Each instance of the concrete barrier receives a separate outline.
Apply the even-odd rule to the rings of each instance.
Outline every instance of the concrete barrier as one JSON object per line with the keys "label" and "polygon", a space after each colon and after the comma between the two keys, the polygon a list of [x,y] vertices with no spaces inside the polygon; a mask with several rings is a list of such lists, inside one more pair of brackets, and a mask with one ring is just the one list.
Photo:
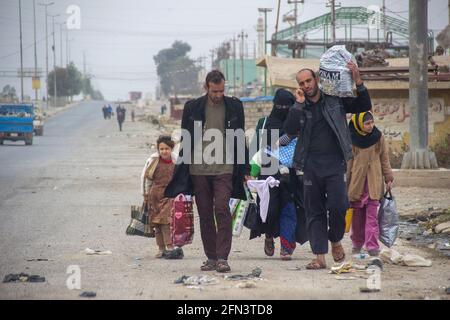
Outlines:
{"label": "concrete barrier", "polygon": [[394,177],[394,185],[404,187],[414,187],[435,188],[439,188],[450,189],[450,170],[441,168],[436,170],[415,170],[393,169]]}

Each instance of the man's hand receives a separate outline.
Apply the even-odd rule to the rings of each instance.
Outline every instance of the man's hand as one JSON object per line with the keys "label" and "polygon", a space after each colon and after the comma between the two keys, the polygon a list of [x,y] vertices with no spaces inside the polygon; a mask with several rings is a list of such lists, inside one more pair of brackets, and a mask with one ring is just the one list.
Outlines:
{"label": "man's hand", "polygon": [[363,82],[361,79],[359,69],[357,65],[354,62],[350,61],[349,61],[347,65],[352,74],[352,78],[357,86],[361,85]]}
{"label": "man's hand", "polygon": [[304,103],[305,99],[305,97],[304,93],[302,89],[298,88],[297,90],[296,88],[295,95],[296,101],[299,103]]}

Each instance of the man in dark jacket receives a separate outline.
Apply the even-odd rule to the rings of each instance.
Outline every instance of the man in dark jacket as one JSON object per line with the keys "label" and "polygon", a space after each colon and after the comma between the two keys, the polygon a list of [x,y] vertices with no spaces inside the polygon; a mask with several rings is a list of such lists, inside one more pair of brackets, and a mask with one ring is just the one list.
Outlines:
{"label": "man in dark jacket", "polygon": [[345,176],[346,168],[346,162],[352,158],[351,140],[346,119],[346,114],[363,112],[371,109],[371,102],[369,94],[361,79],[358,68],[354,63],[349,62],[348,67],[352,73],[352,77],[356,84],[357,98],[341,98],[324,94],[319,88],[317,75],[311,69],[303,69],[298,72],[296,79],[300,87],[296,92],[296,103],[293,107],[284,126],[287,136],[280,138],[280,143],[284,144],[294,136],[299,136],[294,156],[294,164],[298,171],[303,173],[304,200],[308,229],[308,236],[312,250],[317,257],[307,265],[307,269],[326,269],[325,256],[328,252],[328,239],[331,243],[333,258],[335,262],[342,262],[345,258],[345,253],[341,243],[345,230],[345,215],[348,205]]}
{"label": "man in dark jacket", "polygon": [[[243,106],[240,100],[234,97],[224,96],[225,78],[219,70],[212,70],[206,77],[205,88],[207,94],[197,99],[189,101],[185,104],[183,113],[181,127],[186,131],[182,135],[182,143],[178,163],[175,169],[173,177],[165,192],[166,197],[174,197],[180,193],[194,194],[200,219],[200,229],[204,250],[208,260],[201,266],[201,271],[210,271],[227,272],[231,270],[227,262],[231,248],[232,238],[232,221],[229,206],[230,198],[246,199],[244,187],[244,179],[249,179],[248,151],[245,142],[244,128],[245,120]],[[210,147],[210,143],[203,138],[213,132],[219,132],[223,143],[221,150],[214,149],[215,153],[214,159],[208,159],[206,152]],[[230,132],[234,134],[234,148],[232,149],[226,138]],[[200,131],[200,136],[194,133]],[[242,139],[237,138],[239,133]]]}

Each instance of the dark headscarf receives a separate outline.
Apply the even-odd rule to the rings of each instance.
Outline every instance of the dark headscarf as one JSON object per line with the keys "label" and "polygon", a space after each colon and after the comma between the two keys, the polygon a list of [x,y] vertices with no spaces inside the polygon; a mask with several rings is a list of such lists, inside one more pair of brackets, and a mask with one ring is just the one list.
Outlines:
{"label": "dark headscarf", "polygon": [[273,107],[271,112],[267,120],[266,129],[277,129],[281,130],[283,128],[283,124],[286,119],[289,112],[290,108],[295,102],[295,98],[293,94],[289,91],[281,88],[277,90],[273,99]]}
{"label": "dark headscarf", "polygon": [[267,143],[270,147],[271,143],[271,130],[275,129],[279,130],[279,136],[284,135],[283,128],[284,122],[286,119],[290,109],[295,102],[295,98],[293,94],[289,91],[281,88],[277,90],[273,99],[273,106],[272,110],[270,114],[267,118],[266,124],[264,128],[267,129]]}
{"label": "dark headscarf", "polygon": [[380,139],[382,134],[375,125],[371,133],[367,133],[362,130],[364,122],[374,119],[372,114],[369,110],[369,112],[358,113],[353,115],[351,120],[349,124],[349,128],[352,141],[352,144],[357,147],[364,149],[369,147],[377,143]]}

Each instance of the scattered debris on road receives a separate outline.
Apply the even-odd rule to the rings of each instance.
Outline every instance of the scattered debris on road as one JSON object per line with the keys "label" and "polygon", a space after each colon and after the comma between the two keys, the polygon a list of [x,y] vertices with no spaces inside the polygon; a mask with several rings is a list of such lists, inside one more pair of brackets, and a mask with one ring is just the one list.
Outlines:
{"label": "scattered debris on road", "polygon": [[88,255],[110,255],[113,253],[109,250],[104,251],[98,250],[93,250],[89,248],[87,248],[83,251]]}
{"label": "scattered debris on road", "polygon": [[354,253],[353,258],[357,260],[362,260],[366,259],[370,257],[367,253],[360,253],[359,254],[355,254]]}
{"label": "scattered debris on road", "polygon": [[298,266],[294,267],[287,268],[287,270],[294,271],[298,271],[302,270],[302,268]]}
{"label": "scattered debris on road", "polygon": [[349,276],[350,277],[340,276],[339,275],[334,277],[336,278],[334,279],[339,280],[355,280],[359,279],[357,277]]}
{"label": "scattered debris on road", "polygon": [[35,259],[28,259],[25,261],[32,262],[38,262],[49,261],[53,261],[55,260],[51,260],[44,258],[39,258]]}
{"label": "scattered debris on road", "polygon": [[96,292],[89,291],[85,291],[83,292],[78,296],[82,297],[91,298],[96,297]]}
{"label": "scattered debris on road", "polygon": [[365,270],[367,267],[368,266],[357,264],[353,264],[353,268],[356,270]]}
{"label": "scattered debris on road", "polygon": [[3,283],[16,282],[45,282],[45,277],[42,277],[38,275],[30,275],[23,273],[19,273],[21,274],[9,274],[4,277]]}
{"label": "scattered debris on road", "polygon": [[226,280],[237,280],[235,281],[251,280],[256,278],[260,278],[262,271],[263,270],[259,267],[258,267],[254,269],[253,269],[251,273],[246,275],[235,274],[233,275],[225,275],[224,278]]}
{"label": "scattered debris on road", "polygon": [[409,254],[403,255],[397,251],[393,249],[383,249],[380,253],[380,257],[386,262],[391,263],[397,265],[412,267],[432,267],[432,261],[424,258],[418,255]]}
{"label": "scattered debris on road", "polygon": [[245,282],[238,283],[236,287],[241,289],[245,289],[256,288],[256,283],[253,281],[243,281]]}
{"label": "scattered debris on road", "polygon": [[373,288],[361,287],[360,288],[360,292],[363,293],[367,293],[380,292],[380,289]]}
{"label": "scattered debris on road", "polygon": [[335,265],[332,267],[329,273],[332,274],[350,273],[355,271],[351,262],[346,262],[339,264]]}
{"label": "scattered debris on road", "polygon": [[206,275],[198,276],[192,276],[184,275],[182,276],[173,282],[176,284],[183,284],[187,286],[209,285],[214,285],[219,283],[219,280],[215,277]]}
{"label": "scattered debris on road", "polygon": [[372,258],[367,265],[367,267],[368,269],[372,267],[377,267],[381,270],[379,271],[383,271],[383,264],[381,260],[382,259],[376,258]]}

